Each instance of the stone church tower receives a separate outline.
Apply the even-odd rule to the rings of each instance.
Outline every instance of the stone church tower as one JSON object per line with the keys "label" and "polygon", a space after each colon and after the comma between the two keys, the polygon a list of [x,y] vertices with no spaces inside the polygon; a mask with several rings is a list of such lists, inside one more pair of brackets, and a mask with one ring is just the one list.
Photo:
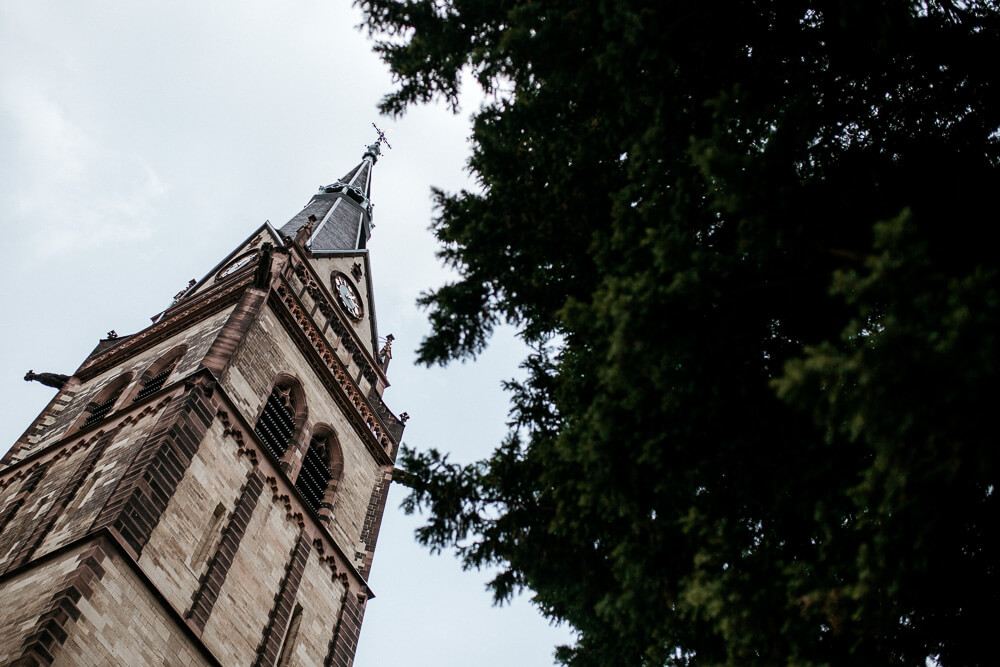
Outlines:
{"label": "stone church tower", "polygon": [[342,179],[319,190],[304,209],[278,230],[266,223],[138,333],[103,339],[73,375],[28,374],[59,391],[0,464],[0,665],[351,665],[370,588],[367,581],[405,415],[398,419],[382,402],[392,342],[379,343],[367,245],[372,230],[371,175],[380,151],[377,141]]}

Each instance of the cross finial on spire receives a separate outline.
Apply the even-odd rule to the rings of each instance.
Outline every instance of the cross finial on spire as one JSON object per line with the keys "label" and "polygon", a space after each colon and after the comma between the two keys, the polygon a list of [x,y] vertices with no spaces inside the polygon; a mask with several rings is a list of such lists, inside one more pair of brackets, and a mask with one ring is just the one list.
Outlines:
{"label": "cross finial on spire", "polygon": [[372,124],[378,134],[378,137],[374,143],[367,146],[366,148],[365,157],[371,157],[373,164],[381,154],[381,150],[380,146],[383,142],[387,147],[391,149],[391,146],[385,137],[385,133],[373,123]]}
{"label": "cross finial on spire", "polygon": [[380,142],[385,143],[386,146],[391,149],[391,146],[387,140],[384,132],[375,125],[375,123],[371,123],[378,134],[378,138],[376,143]]}

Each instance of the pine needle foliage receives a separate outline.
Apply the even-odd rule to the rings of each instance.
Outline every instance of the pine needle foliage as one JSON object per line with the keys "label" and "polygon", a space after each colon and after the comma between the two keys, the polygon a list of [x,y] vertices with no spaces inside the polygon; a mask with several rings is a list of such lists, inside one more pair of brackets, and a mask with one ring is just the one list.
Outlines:
{"label": "pine needle foliage", "polygon": [[988,0],[741,1],[669,0],[359,0],[366,26],[399,85],[381,104],[390,114],[438,98],[457,108],[461,77],[474,77],[490,100],[475,113],[469,168],[480,186],[477,192],[435,193],[440,256],[460,277],[423,296],[433,329],[418,351],[426,365],[476,357],[498,323],[513,323],[531,347],[525,381],[511,384],[511,433],[487,460],[461,467],[439,452],[407,449],[402,460],[413,488],[405,506],[429,512],[418,539],[435,550],[455,548],[466,567],[498,567],[492,589],[499,602],[526,588],[547,617],[572,624],[579,640],[555,657],[570,666],[923,664],[930,657],[942,666],[996,663],[992,633],[998,614],[997,430],[994,420],[1000,302],[995,241],[1000,160],[1000,11]]}

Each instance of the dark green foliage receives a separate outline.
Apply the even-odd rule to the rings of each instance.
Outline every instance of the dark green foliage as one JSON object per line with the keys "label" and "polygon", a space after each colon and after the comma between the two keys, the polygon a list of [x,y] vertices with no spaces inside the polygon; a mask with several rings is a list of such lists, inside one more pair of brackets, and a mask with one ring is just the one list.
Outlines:
{"label": "dark green foliage", "polygon": [[512,385],[512,432],[491,458],[469,467],[452,465],[438,453],[407,450],[403,459],[414,487],[406,506],[431,509],[419,539],[434,549],[456,547],[466,566],[500,565],[493,589],[499,600],[526,586],[543,612],[578,629],[579,643],[557,655],[571,665],[921,664],[931,655],[947,666],[995,663],[992,631],[998,615],[995,397],[1000,298],[993,237],[1000,142],[1000,13],[994,1],[746,2],[586,0],[361,0],[371,32],[389,36],[375,46],[398,76],[399,89],[383,102],[390,113],[439,95],[455,104],[460,73],[474,75],[494,100],[476,115],[470,166],[483,192],[436,193],[442,257],[462,279],[423,297],[435,329],[419,350],[424,363],[442,363],[481,352],[495,323],[514,322],[532,347],[526,382]]}

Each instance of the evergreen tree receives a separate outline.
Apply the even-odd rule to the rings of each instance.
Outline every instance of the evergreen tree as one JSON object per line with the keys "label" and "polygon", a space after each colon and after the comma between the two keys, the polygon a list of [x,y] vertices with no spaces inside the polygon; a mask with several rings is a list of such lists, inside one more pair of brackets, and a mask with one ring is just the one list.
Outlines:
{"label": "evergreen tree", "polygon": [[945,666],[995,663],[991,632],[998,615],[997,430],[993,423],[1000,306],[996,252],[989,239],[1000,160],[1000,13],[995,0],[843,0],[838,2],[661,0],[359,0],[379,52],[397,76],[398,88],[383,101],[383,111],[399,114],[409,105],[441,97],[456,106],[460,76],[474,76],[491,100],[475,114],[470,164],[479,192],[435,193],[440,256],[461,278],[422,297],[434,328],[418,352],[427,365],[476,356],[498,322],[514,323],[531,348],[525,381],[512,384],[511,434],[486,461],[459,467],[437,451],[406,450],[402,460],[413,488],[405,506],[430,510],[418,540],[434,549],[455,548],[467,567],[500,566],[492,585],[497,601],[527,587],[545,615],[572,623],[579,642],[556,652],[569,665],[923,664],[929,655]]}

